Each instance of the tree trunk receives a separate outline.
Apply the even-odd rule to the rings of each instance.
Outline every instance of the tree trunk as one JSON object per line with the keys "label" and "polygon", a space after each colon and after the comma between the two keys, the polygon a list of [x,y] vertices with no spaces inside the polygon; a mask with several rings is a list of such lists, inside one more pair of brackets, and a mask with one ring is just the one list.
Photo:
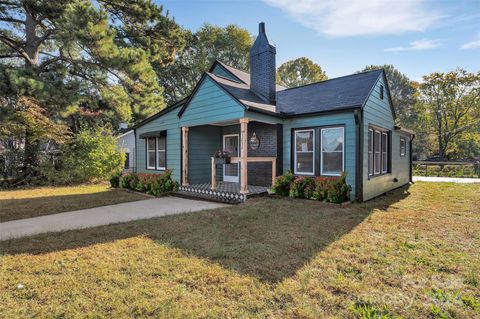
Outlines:
{"label": "tree trunk", "polygon": [[27,66],[39,66],[39,47],[37,33],[36,34],[37,23],[32,15],[26,9],[25,32],[26,38],[25,47],[25,51],[29,57],[29,61],[27,62]]}
{"label": "tree trunk", "polygon": [[34,140],[33,132],[27,127],[25,131],[25,135],[24,164],[24,182],[28,183],[29,179],[36,177],[38,174],[38,156],[40,145],[38,141]]}
{"label": "tree trunk", "polygon": [[[28,183],[28,180],[38,175],[38,155],[40,147],[39,141],[35,139],[34,134],[26,124],[25,131],[24,155],[23,170],[24,182]],[[37,22],[26,7],[25,33],[26,37],[25,51],[29,58],[25,63],[26,69],[35,72],[35,67],[37,67],[39,63],[39,47],[37,33],[36,34]]]}

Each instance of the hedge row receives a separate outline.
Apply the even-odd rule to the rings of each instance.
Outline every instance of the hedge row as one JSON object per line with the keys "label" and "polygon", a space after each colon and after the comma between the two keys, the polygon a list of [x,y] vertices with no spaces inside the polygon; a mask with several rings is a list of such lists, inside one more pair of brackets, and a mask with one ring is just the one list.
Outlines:
{"label": "hedge row", "polygon": [[418,176],[448,177],[473,178],[480,177],[480,169],[473,167],[475,166],[459,165],[447,165],[443,166],[437,165],[428,165],[426,170],[424,165],[420,164],[415,164],[413,167],[413,175]]}
{"label": "hedge row", "polygon": [[158,196],[164,193],[169,192],[176,190],[178,186],[177,182],[173,180],[171,176],[172,172],[170,170],[166,170],[163,174],[153,174],[131,173],[127,173],[123,174],[120,172],[113,175],[110,180],[111,186],[116,188],[120,187],[121,188],[129,189],[153,195]]}
{"label": "hedge row", "polygon": [[336,203],[342,203],[350,199],[351,186],[346,183],[346,175],[344,174],[339,177],[295,177],[291,171],[284,175],[277,178],[273,190],[277,194],[283,196],[288,196],[294,198],[301,198]]}

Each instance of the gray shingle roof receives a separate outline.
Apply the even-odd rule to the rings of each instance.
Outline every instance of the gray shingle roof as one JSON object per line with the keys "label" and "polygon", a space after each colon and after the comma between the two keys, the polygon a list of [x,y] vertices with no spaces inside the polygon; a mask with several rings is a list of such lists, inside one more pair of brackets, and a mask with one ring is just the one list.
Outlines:
{"label": "gray shingle roof", "polygon": [[292,88],[277,92],[277,111],[292,115],[331,111],[335,111],[357,107],[361,107],[370,93],[378,78],[382,74],[383,70],[375,70],[367,72],[354,74],[315,83],[299,87]]}
{"label": "gray shingle roof", "polygon": [[212,73],[207,73],[213,80],[243,104],[248,107],[264,110],[271,112],[275,112],[275,106],[268,103],[261,98],[252,91],[251,92],[250,87],[248,84],[232,81],[223,77],[218,76]]}
{"label": "gray shingle roof", "polygon": [[[378,78],[382,74],[383,70],[373,70],[369,71],[350,75],[310,84],[303,86],[287,89],[281,86],[277,86],[276,99],[276,112],[288,115],[298,115],[303,114],[343,110],[352,108],[361,107],[370,93]],[[264,110],[273,110],[275,106],[267,102],[250,90],[250,74],[227,65],[219,61],[216,61],[223,67],[242,81],[244,83],[239,83],[211,73],[207,74],[216,82],[242,103],[248,107],[256,108]]]}
{"label": "gray shingle roof", "polygon": [[[272,104],[256,94],[250,88],[250,77],[248,73],[239,70],[220,62],[216,61],[209,71],[212,71],[217,63],[241,81],[233,80],[207,71],[204,75],[211,79],[248,109],[264,112],[281,117],[315,113],[338,111],[362,107],[373,88],[378,78],[384,70],[376,70],[345,76],[294,88],[287,89],[277,85],[276,103]],[[134,129],[178,107],[182,107],[177,116],[181,116],[188,105],[191,95],[134,126]]]}
{"label": "gray shingle roof", "polygon": [[[248,85],[250,85],[250,73],[245,72],[232,67],[218,60],[215,62],[219,64],[243,82]],[[287,88],[277,84],[276,86],[276,90],[279,91],[284,90]]]}

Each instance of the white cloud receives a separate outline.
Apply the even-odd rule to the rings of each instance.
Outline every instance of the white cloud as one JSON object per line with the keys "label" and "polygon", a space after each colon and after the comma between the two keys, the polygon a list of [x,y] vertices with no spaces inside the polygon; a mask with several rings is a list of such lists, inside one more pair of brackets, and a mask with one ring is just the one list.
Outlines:
{"label": "white cloud", "polygon": [[470,42],[463,44],[460,48],[461,50],[470,49],[480,48],[480,35],[479,35],[476,40],[474,40]]}
{"label": "white cloud", "polygon": [[415,51],[432,49],[440,46],[441,44],[441,40],[435,40],[421,39],[423,40],[419,40],[410,42],[408,46],[400,47],[396,47],[388,48],[383,51],[387,52],[391,52],[408,51]]}
{"label": "white cloud", "polygon": [[296,21],[325,35],[338,37],[379,34],[398,34],[410,31],[424,31],[442,17],[433,10],[426,8],[425,0],[394,0],[390,1],[380,0],[298,0],[294,1],[288,0],[264,0],[264,2],[274,7],[278,7],[289,14]]}

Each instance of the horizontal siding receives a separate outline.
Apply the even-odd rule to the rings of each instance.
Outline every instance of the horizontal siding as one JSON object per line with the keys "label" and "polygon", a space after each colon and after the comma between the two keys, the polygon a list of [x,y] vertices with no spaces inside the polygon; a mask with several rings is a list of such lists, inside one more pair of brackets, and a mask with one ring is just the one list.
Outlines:
{"label": "horizontal siding", "polygon": [[204,183],[208,183],[211,179],[211,158],[216,151],[222,148],[222,128],[217,126],[205,126],[191,127],[189,131],[189,184]]}
{"label": "horizontal siding", "polygon": [[146,144],[145,139],[140,139],[139,136],[144,133],[154,131],[167,130],[167,168],[172,170],[172,175],[175,180],[179,182],[181,174],[181,166],[180,162],[181,156],[181,129],[179,125],[178,114],[179,109],[177,108],[146,124],[138,128],[137,129],[137,145],[136,156],[137,154],[136,169],[138,173],[163,173],[162,171],[150,170],[146,169]]}
{"label": "horizontal siding", "polygon": [[181,176],[181,126],[190,127],[189,141],[189,170],[191,183],[204,182],[210,180],[210,158],[215,151],[221,148],[221,129],[213,126],[203,126],[212,123],[221,122],[238,119],[244,116],[244,108],[206,76],[180,119],[178,116],[179,108],[173,110],[138,128],[137,127],[136,171],[142,173],[162,173],[162,171],[150,170],[146,169],[146,147],[145,140],[138,138],[141,134],[152,131],[167,130],[167,168],[173,170],[173,178],[180,183]]}
{"label": "horizontal siding", "polygon": [[205,125],[218,122],[222,122],[230,120],[238,119],[244,116],[244,107],[230,96],[209,78],[205,77],[200,87],[190,102],[186,110],[183,114],[180,120],[180,126],[190,126]]}
{"label": "horizontal siding", "polygon": [[282,118],[265,114],[259,113],[258,112],[246,111],[245,113],[245,117],[247,117],[251,120],[272,124],[281,124],[285,121]]}
{"label": "horizontal siding", "polygon": [[[291,169],[291,164],[292,160],[291,155],[291,130],[293,129],[305,127],[317,127],[335,125],[345,125],[345,143],[344,147],[345,153],[345,171],[347,175],[347,183],[352,186],[351,199],[355,197],[356,148],[356,126],[353,113],[351,112],[342,113],[307,117],[299,117],[283,121],[283,171],[285,172]],[[321,151],[317,149],[314,151],[318,152]]]}
{"label": "horizontal siding", "polygon": [[[380,99],[380,86],[382,85],[387,89],[382,76],[376,84],[364,107],[364,148],[363,153],[364,157],[363,162],[363,199],[366,200],[373,198],[388,191],[399,187],[409,182],[409,171],[410,159],[409,141],[410,137],[401,133],[394,128],[395,124],[386,90],[384,100]],[[375,177],[369,179],[368,172],[368,129],[369,125],[375,125],[390,130],[392,135],[391,142],[392,151],[391,156],[392,156],[391,163],[392,165],[390,174],[382,175]],[[407,153],[405,157],[400,157],[400,136],[405,136],[407,143]],[[393,181],[396,178],[398,182]]]}

